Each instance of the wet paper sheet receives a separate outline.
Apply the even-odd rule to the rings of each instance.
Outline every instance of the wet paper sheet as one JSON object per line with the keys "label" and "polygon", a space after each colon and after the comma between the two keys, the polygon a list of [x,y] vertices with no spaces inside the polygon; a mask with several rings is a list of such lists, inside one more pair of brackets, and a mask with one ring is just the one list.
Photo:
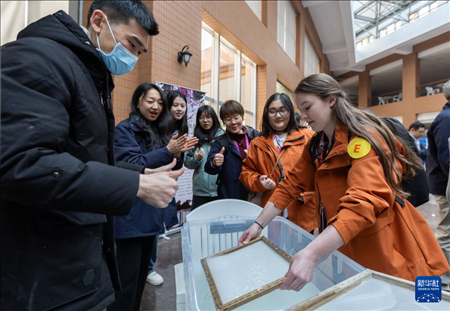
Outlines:
{"label": "wet paper sheet", "polygon": [[260,237],[245,245],[235,247],[212,256],[202,259],[202,263],[211,291],[216,307],[219,311],[226,310],[231,310],[273,291],[285,280],[285,274],[288,270],[291,256],[279,248],[265,237]]}

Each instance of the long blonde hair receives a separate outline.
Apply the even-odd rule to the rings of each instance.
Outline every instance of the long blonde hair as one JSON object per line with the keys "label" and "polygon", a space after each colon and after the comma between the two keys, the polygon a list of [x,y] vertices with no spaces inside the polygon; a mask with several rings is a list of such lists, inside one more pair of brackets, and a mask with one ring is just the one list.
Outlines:
{"label": "long blonde hair", "polygon": [[[387,183],[395,193],[404,197],[408,197],[409,193],[403,191],[401,182],[402,178],[401,171],[395,162],[396,158],[406,169],[403,175],[406,179],[415,175],[415,169],[423,168],[420,159],[407,143],[398,138],[401,142],[406,152],[404,157],[397,149],[395,142],[395,136],[380,118],[368,112],[359,109],[353,106],[349,101],[345,93],[340,87],[337,81],[327,74],[320,73],[311,75],[302,80],[295,90],[295,93],[313,94],[318,96],[323,100],[332,95],[336,95],[336,101],[332,109],[332,118],[337,123],[341,123],[348,127],[349,131],[353,134],[368,140],[371,145],[379,157]],[[391,153],[386,153],[380,146],[367,129],[372,127],[375,128],[386,143]],[[395,177],[391,176],[394,171]]]}

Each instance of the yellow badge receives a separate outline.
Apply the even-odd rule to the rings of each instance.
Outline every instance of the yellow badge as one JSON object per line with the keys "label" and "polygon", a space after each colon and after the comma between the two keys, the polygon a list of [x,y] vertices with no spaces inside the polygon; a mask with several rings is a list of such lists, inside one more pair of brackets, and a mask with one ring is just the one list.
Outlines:
{"label": "yellow badge", "polygon": [[365,156],[369,153],[371,149],[371,145],[370,144],[366,139],[362,138],[354,138],[348,145],[347,151],[348,153],[351,157],[356,159],[361,158]]}

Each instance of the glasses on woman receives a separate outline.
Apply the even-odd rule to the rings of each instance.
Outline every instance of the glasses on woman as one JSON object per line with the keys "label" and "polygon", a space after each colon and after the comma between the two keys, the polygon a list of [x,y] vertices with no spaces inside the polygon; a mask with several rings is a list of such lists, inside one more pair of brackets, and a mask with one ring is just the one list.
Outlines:
{"label": "glasses on woman", "polygon": [[269,108],[268,114],[270,117],[274,117],[279,113],[282,117],[287,115],[289,114],[289,110],[283,107],[284,108],[280,108],[280,110],[270,109]]}
{"label": "glasses on woman", "polygon": [[225,118],[227,119],[223,120],[224,124],[228,125],[232,123],[234,121],[236,123],[241,121],[242,117],[240,115],[236,115],[232,118]]}

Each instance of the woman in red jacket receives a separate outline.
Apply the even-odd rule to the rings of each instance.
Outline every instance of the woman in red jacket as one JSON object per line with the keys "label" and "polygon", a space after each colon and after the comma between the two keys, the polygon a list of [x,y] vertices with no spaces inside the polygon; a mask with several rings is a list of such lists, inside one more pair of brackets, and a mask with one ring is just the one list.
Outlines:
{"label": "woman in red jacket", "polygon": [[290,289],[298,291],[311,281],[316,263],[336,249],[367,268],[412,281],[418,276],[439,276],[447,272],[450,268],[430,228],[420,213],[406,200],[407,194],[401,188],[402,176],[409,177],[422,162],[407,144],[401,144],[379,118],[352,106],[336,81],[326,74],[315,74],[304,79],[297,88],[295,101],[303,117],[316,133],[307,145],[300,159],[276,190],[255,222],[240,238],[240,243],[245,243],[260,235],[261,231],[284,207],[297,198],[298,193],[315,190],[320,234],[316,239],[292,257],[289,270],[281,289]]}
{"label": "woman in red jacket", "polygon": [[[282,181],[286,173],[293,168],[300,157],[307,142],[315,133],[305,127],[300,127],[296,124],[294,107],[289,97],[283,93],[275,93],[268,99],[264,108],[262,120],[262,131],[260,135],[251,142],[246,159],[243,162],[242,171],[239,178],[245,187],[253,192],[259,192],[263,193],[260,204],[263,208],[277,187]],[[317,227],[313,200],[308,200],[303,206],[296,200],[283,210],[283,216],[309,232],[313,230]],[[313,197],[315,193],[311,192],[304,197]]]}

